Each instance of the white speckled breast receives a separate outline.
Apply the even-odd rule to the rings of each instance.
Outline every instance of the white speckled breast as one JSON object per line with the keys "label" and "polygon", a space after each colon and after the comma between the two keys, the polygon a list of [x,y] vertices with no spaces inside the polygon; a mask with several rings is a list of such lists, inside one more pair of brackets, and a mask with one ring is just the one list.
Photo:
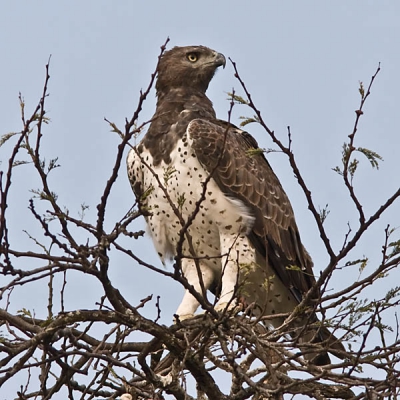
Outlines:
{"label": "white speckled breast", "polygon": [[[176,246],[183,223],[169,202],[173,202],[185,223],[195,210],[196,206],[204,191],[204,183],[207,179],[208,173],[200,164],[188,145],[186,135],[177,144],[171,155],[171,165],[166,165],[163,161],[159,166],[153,167],[151,154],[144,148],[140,156],[132,149],[127,158],[129,178],[142,183],[142,190],[148,193],[145,200],[145,204],[153,214],[147,218],[149,229],[157,251],[164,262],[167,257],[174,255]],[[239,200],[226,197],[220,190],[214,180],[210,179],[206,184],[205,197],[193,222],[188,231],[193,238],[193,246],[199,258],[203,256],[216,257],[220,255],[220,229],[237,234],[250,229],[254,219]],[[184,252],[188,251],[188,247],[184,245]],[[147,165],[142,164],[140,157]],[[154,176],[158,175],[159,183]],[[170,200],[166,196],[165,191],[167,192]]]}

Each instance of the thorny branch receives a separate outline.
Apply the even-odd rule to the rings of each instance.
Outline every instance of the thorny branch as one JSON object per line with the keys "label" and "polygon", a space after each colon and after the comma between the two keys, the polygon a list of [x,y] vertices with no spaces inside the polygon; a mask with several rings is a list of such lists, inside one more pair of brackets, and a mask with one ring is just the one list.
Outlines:
{"label": "thorny branch", "polygon": [[[304,300],[280,328],[273,330],[266,329],[269,319],[283,316],[276,315],[255,319],[244,313],[217,313],[209,302],[193,289],[182,275],[158,268],[137,256],[131,246],[126,247],[120,239],[124,237],[140,240],[144,232],[132,230],[132,222],[147,212],[137,204],[122,215],[109,232],[105,230],[108,202],[121,167],[124,151],[130,146],[129,141],[151,121],[138,124],[140,113],[154,82],[157,70],[152,75],[147,89],[140,93],[138,105],[131,118],[126,120],[124,133],[111,123],[112,128],[121,136],[112,170],[97,207],[97,219],[94,224],[65,211],[50,187],[41,148],[48,120],[45,105],[49,80],[49,65],[47,65],[44,89],[38,104],[29,118],[25,117],[25,105],[21,96],[22,132],[7,136],[3,142],[17,136],[5,172],[0,175],[0,240],[2,281],[0,289],[0,298],[4,305],[0,310],[0,385],[4,387],[17,381],[19,389],[13,396],[19,399],[68,397],[86,399],[115,398],[129,392],[133,399],[162,399],[171,396],[177,399],[280,399],[305,395],[311,398],[366,399],[399,399],[400,344],[398,319],[390,319],[391,312],[400,305],[398,286],[376,299],[359,300],[365,289],[397,267],[400,262],[400,243],[394,239],[394,230],[386,228],[380,265],[368,275],[332,293],[326,294],[313,307],[323,313],[330,308],[336,310],[336,317],[323,322],[333,331],[349,341],[348,350],[344,357],[323,368],[313,366],[303,359],[295,343],[287,334],[293,327],[292,321],[310,302],[312,291],[308,293]],[[134,307],[113,284],[108,274],[112,259],[111,248],[126,257],[139,268],[146,268],[160,275],[160,279],[177,281],[197,298],[207,312],[192,319],[167,326],[160,323],[160,305],[157,300],[157,316],[155,320],[146,317],[152,298],[136,299]],[[259,122],[282,152],[288,156],[289,162],[305,195],[330,258],[329,264],[318,279],[318,285],[324,288],[340,262],[344,262],[367,230],[400,196],[400,188],[370,216],[366,216],[352,185],[351,156],[356,149],[354,143],[363,107],[379,69],[375,73],[361,101],[343,165],[343,180],[359,213],[360,227],[348,238],[340,252],[333,249],[309,190],[297,166],[291,145],[292,137],[289,129],[289,143],[286,147],[267,126],[233,63],[236,75]],[[43,237],[34,238],[39,251],[20,249],[17,243],[10,243],[9,234],[13,222],[6,213],[16,159],[24,150],[32,163],[24,167],[34,168],[41,182],[39,198],[50,204],[50,210],[40,213],[36,198],[30,199],[29,208],[34,222],[40,227]],[[68,285],[66,273],[83,276],[104,290],[95,308],[66,311],[67,304],[62,291],[62,306],[57,309],[55,280],[60,276],[63,291]],[[36,284],[48,285],[49,309],[34,312],[28,305],[15,312],[13,305],[22,289],[28,290]],[[182,254],[184,241],[190,242],[189,228],[201,204],[201,199],[192,215],[187,221],[181,220],[180,256],[197,258],[194,252]],[[310,343],[302,352],[320,350],[319,345]],[[75,232],[83,232],[91,238],[83,242]],[[177,217],[182,217],[175,204]],[[163,54],[168,39],[161,49]]]}

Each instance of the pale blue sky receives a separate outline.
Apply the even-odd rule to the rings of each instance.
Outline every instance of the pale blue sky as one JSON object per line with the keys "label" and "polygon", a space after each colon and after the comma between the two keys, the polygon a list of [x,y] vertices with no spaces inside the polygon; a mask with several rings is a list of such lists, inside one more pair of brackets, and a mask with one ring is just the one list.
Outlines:
{"label": "pale blue sky", "polygon": [[[382,69],[375,83],[360,124],[356,144],[377,151],[385,160],[377,173],[362,156],[355,185],[367,213],[371,212],[399,187],[399,134],[400,52],[400,3],[392,1],[319,2],[315,1],[204,1],[198,2],[176,1],[79,1],[3,2],[0,6],[0,84],[1,134],[21,130],[18,91],[25,97],[27,114],[33,110],[41,94],[47,60],[51,54],[49,93],[47,111],[52,123],[45,128],[42,150],[48,160],[57,156],[62,167],[52,173],[50,181],[62,204],[76,215],[82,202],[91,205],[87,218],[94,222],[97,204],[114,162],[119,139],[102,119],[106,117],[122,128],[126,117],[130,117],[136,106],[140,89],[146,87],[156,64],[159,48],[169,35],[170,45],[205,44],[236,61],[240,72],[265,120],[281,139],[286,139],[286,126],[290,125],[296,158],[316,203],[321,206],[329,203],[331,211],[326,224],[335,249],[341,246],[349,222],[356,228],[357,216],[340,179],[330,168],[340,164],[342,144],[352,129],[359,101],[358,82],[362,80],[366,86],[380,61]],[[117,254],[112,265],[112,280],[133,305],[149,294],[160,295],[163,309],[162,322],[169,324],[182,295],[178,285],[143,269]],[[292,202],[303,240],[314,260],[317,271],[324,268],[327,257],[303,195],[296,182],[284,156],[274,152],[268,157]],[[28,210],[29,189],[38,187],[38,181],[28,165],[15,169],[14,184],[9,206],[10,238],[22,248],[27,245],[35,247],[21,230],[41,234]],[[400,206],[398,201],[378,222],[350,258],[355,259],[367,254],[373,262],[379,260],[386,224],[400,226]],[[229,106],[226,93],[234,88],[242,94],[230,63],[216,74],[208,92],[220,118],[226,119]],[[99,297],[100,287],[89,287],[91,281],[69,275],[67,291],[69,307],[92,308]],[[109,227],[128,210],[134,199],[124,169],[121,169],[106,218]],[[36,285],[37,291],[14,294],[14,308],[34,307],[38,316],[43,316],[42,306],[47,297],[47,292]],[[124,242],[147,261],[161,266],[150,241],[146,239]],[[257,125],[249,125],[248,129],[257,139],[262,147],[272,147],[272,142]],[[144,106],[140,121],[148,120],[155,110],[154,90]],[[347,271],[333,278],[332,285],[337,290],[345,281],[356,278]],[[11,149],[10,145],[0,149],[0,168],[4,168]],[[232,123],[238,123],[238,115],[251,115],[251,110],[237,106]],[[11,398],[14,392],[11,384],[1,391],[1,397]],[[151,317],[156,312],[152,305],[144,312]],[[384,291],[386,283],[375,287]],[[399,280],[399,272],[392,280]]]}

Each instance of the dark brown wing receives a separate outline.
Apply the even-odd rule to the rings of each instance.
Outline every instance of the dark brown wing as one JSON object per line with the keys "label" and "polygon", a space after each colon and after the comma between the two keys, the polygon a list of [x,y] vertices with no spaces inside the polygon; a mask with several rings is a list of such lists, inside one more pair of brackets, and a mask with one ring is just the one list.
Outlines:
{"label": "dark brown wing", "polygon": [[293,211],[290,202],[279,181],[263,154],[259,149],[256,140],[248,133],[240,130],[227,122],[216,120],[211,122],[203,119],[195,119],[188,125],[188,136],[192,142],[192,146],[200,163],[206,168],[223,192],[227,195],[241,200],[252,212],[255,217],[255,223],[248,237],[257,250],[267,258],[269,263],[283,282],[292,292],[299,302],[303,293],[307,292],[315,281],[312,270],[312,263],[311,259],[301,242]]}

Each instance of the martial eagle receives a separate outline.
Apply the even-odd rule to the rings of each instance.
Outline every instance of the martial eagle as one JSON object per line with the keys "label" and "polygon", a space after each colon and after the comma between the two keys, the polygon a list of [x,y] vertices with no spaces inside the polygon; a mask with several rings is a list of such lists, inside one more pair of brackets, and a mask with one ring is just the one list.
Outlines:
{"label": "martial eagle", "polygon": [[[205,94],[217,68],[226,64],[224,55],[203,46],[175,47],[164,53],[159,62],[156,86],[157,107],[148,130],[140,143],[130,150],[127,160],[128,174],[132,187],[141,206],[149,211],[146,220],[157,251],[163,262],[176,254],[182,228],[190,220],[182,249],[182,270],[185,277],[198,293],[203,293],[196,263],[200,268],[204,288],[218,295],[217,310],[223,310],[227,304],[235,304],[237,298],[244,299],[246,304],[255,304],[254,315],[268,315],[292,312],[315,282],[311,258],[303,246],[290,202],[279,181],[262,152],[258,151],[258,144],[250,134],[227,122],[217,119],[212,103]],[[180,320],[192,316],[200,304],[187,290],[176,313]],[[330,336],[327,328],[305,332],[301,340],[320,342]],[[329,364],[329,357],[326,352],[309,357],[316,364]],[[280,326],[284,318],[270,319],[273,326]],[[317,317],[304,316],[304,320],[315,322]]]}

